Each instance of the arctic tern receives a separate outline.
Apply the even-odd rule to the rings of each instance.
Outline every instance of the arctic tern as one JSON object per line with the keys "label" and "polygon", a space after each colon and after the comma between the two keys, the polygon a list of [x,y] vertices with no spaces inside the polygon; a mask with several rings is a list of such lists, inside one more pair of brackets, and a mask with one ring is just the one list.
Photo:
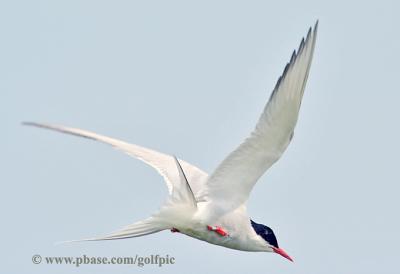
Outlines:
{"label": "arctic tern", "polygon": [[168,188],[169,195],[166,201],[159,210],[148,218],[127,226],[117,231],[103,237],[84,239],[84,241],[110,240],[143,236],[169,229],[173,232],[178,232],[213,244],[244,251],[255,251],[274,252],[292,261],[291,257],[279,246],[273,230],[265,225],[256,223],[247,215],[246,202],[253,187],[262,174],[278,160],[292,140],[306,83],[309,73],[317,35],[318,20],[313,29],[310,28],[305,39],[303,38],[297,51],[294,51],[282,74],[279,78],[255,128],[248,138],[235,150],[228,155],[210,175],[192,164],[163,153],[84,130],[62,126],[30,122],[26,122],[22,124],[44,128],[91,139],[105,143],[136,158],[153,167],[164,179]]}

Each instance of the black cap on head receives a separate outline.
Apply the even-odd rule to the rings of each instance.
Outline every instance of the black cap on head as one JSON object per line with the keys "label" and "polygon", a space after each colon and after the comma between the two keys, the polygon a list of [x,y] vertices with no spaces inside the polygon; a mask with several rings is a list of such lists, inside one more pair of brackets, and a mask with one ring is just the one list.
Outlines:
{"label": "black cap on head", "polygon": [[277,240],[274,233],[272,229],[267,226],[260,224],[257,223],[252,220],[250,220],[251,222],[251,224],[255,232],[271,245],[277,248],[279,248]]}

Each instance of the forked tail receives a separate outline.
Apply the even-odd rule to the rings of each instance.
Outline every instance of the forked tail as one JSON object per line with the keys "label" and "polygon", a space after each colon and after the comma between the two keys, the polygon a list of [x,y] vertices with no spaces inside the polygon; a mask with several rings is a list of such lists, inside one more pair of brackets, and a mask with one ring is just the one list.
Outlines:
{"label": "forked tail", "polygon": [[176,228],[185,227],[186,225],[191,219],[197,208],[197,204],[195,198],[181,166],[176,157],[174,158],[179,176],[180,182],[174,186],[170,195],[160,210],[147,219],[134,223],[112,233],[101,237],[89,238],[70,242],[89,241],[111,240],[138,237],[162,231],[162,230]]}

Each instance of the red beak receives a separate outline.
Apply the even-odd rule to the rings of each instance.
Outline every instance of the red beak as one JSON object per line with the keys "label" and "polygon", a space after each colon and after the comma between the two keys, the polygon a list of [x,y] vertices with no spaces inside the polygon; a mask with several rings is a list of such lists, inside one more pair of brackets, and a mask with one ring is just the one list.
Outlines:
{"label": "red beak", "polygon": [[281,248],[272,247],[274,252],[280,255],[293,262],[293,259]]}

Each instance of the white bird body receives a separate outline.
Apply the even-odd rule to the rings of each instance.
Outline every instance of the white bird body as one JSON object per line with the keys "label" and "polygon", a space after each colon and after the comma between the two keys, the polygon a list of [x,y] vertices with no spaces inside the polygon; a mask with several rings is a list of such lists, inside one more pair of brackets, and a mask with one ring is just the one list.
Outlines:
{"label": "white bird body", "polygon": [[246,210],[245,206],[238,208],[215,220],[215,223],[222,227],[227,231],[229,231],[229,236],[225,237],[222,237],[216,233],[210,233],[207,227],[210,223],[207,219],[201,219],[197,220],[192,217],[195,216],[196,211],[191,212],[182,207],[182,211],[176,210],[173,211],[174,216],[167,215],[169,220],[174,220],[170,227],[173,227],[177,229],[182,233],[194,238],[208,242],[212,244],[223,246],[228,248],[246,251],[273,251],[270,247],[265,245],[265,241],[259,236],[255,232],[251,226],[249,217]]}
{"label": "white bird body", "polygon": [[[291,260],[289,256],[279,247],[274,234],[269,227],[253,222],[247,214],[246,203],[252,188],[265,171],[279,159],[292,139],[295,126],[297,121],[302,98],[310,68],[316,39],[318,22],[313,31],[309,30],[307,38],[303,39],[298,50],[294,52],[282,75],[279,79],[265,108],[254,130],[248,138],[222,162],[210,176],[199,168],[166,154],[84,130],[62,126],[34,123],[23,123],[30,125],[54,130],[103,142],[111,145],[115,148],[141,160],[153,167],[163,176],[169,191],[168,199],[158,212],[146,219],[127,226],[122,229],[103,237],[86,239],[87,240],[109,240],[136,237],[158,232],[166,229],[170,229],[213,244],[245,251],[260,251],[275,252]],[[222,228],[219,233],[217,227]]]}

